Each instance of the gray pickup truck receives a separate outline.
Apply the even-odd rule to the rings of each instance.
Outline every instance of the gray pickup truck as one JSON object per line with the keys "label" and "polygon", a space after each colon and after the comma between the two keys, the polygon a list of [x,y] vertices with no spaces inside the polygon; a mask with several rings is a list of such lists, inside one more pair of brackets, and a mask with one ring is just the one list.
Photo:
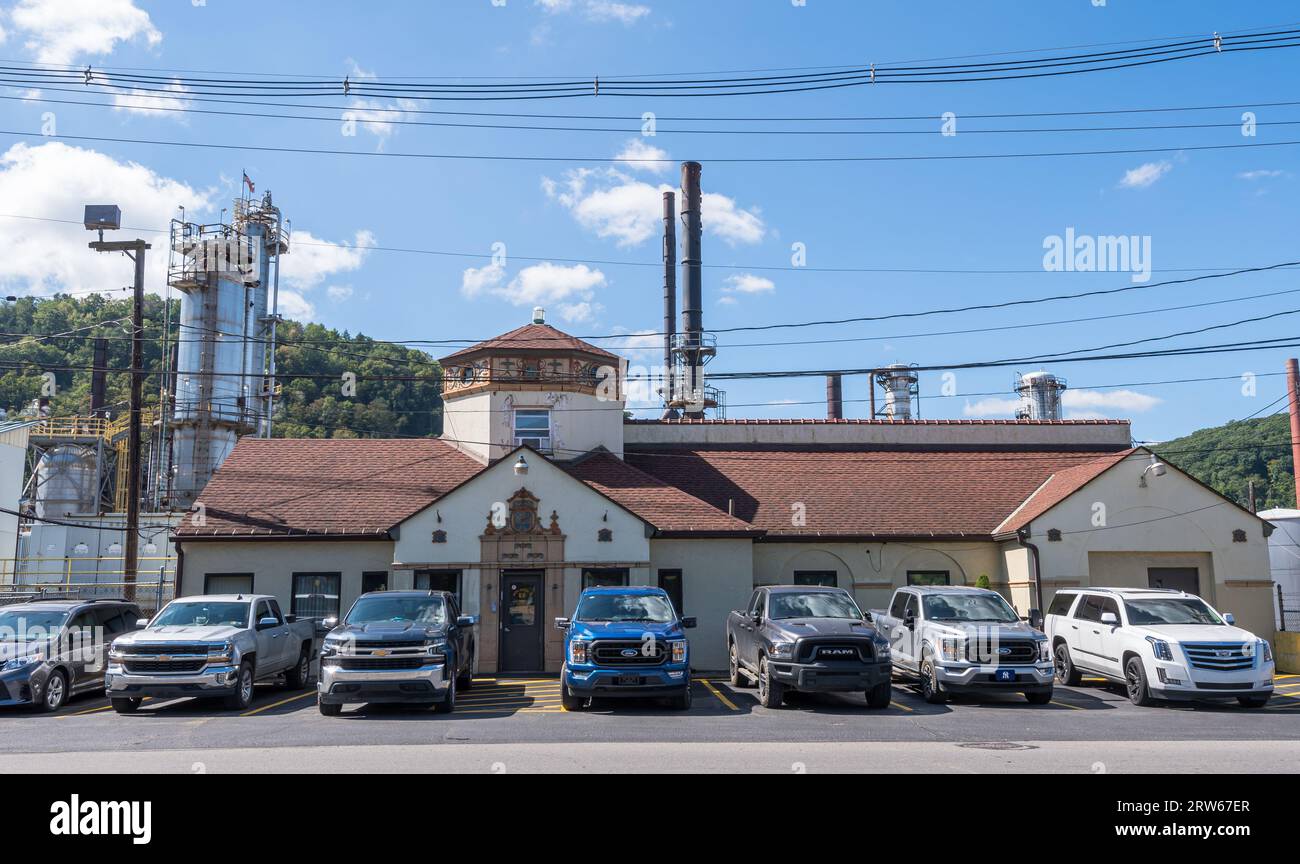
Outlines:
{"label": "gray pickup truck", "polygon": [[788,691],[823,692],[863,692],[870,708],[886,708],[891,702],[891,670],[889,644],[845,590],[831,587],[775,585],[756,588],[746,609],[730,612],[727,625],[730,677],[732,686],[747,686],[751,681],[757,684],[759,703],[768,708],[780,707]]}
{"label": "gray pickup truck", "polygon": [[112,642],[105,682],[106,693],[118,713],[133,713],[145,697],[175,698],[180,697],[222,698],[227,709],[246,709],[253,700],[254,682],[283,675],[288,688],[299,689],[308,684],[315,632],[314,622],[283,615],[276,599],[270,595],[237,595],[188,596],[171,601],[142,629],[119,637]]}
{"label": "gray pickup truck", "polygon": [[1022,621],[1011,606],[996,591],[966,586],[910,586],[896,590],[888,610],[870,610],[875,625],[889,637],[895,674],[919,682],[923,697],[930,703],[942,703],[953,693],[999,690],[1022,693],[1031,704],[1046,704],[1052,700],[1054,669],[1046,636],[1032,625],[1041,626],[1037,613],[1031,613],[1031,622]]}

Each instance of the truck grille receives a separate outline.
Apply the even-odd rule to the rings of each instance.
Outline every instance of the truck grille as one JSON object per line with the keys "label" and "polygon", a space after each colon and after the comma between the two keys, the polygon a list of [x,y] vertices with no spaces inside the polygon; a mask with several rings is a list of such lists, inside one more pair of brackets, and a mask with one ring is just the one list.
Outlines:
{"label": "truck grille", "polygon": [[609,640],[592,642],[591,653],[594,664],[601,666],[660,665],[667,661],[670,649],[666,640],[657,639],[652,642],[643,643],[635,640]]}
{"label": "truck grille", "polygon": [[967,661],[989,665],[1017,665],[1032,664],[1037,661],[1039,654],[1038,643],[1027,640],[1011,640],[971,639],[966,642]]}
{"label": "truck grille", "polygon": [[341,669],[351,671],[380,670],[410,670],[419,669],[423,663],[425,658],[418,655],[413,656],[386,657],[344,656],[340,658]]}
{"label": "truck grille", "polygon": [[357,639],[352,644],[359,650],[387,649],[410,648],[423,648],[425,644],[423,639],[397,641],[373,640]]}
{"label": "truck grille", "polygon": [[813,638],[799,639],[795,662],[871,662],[874,658],[874,649],[870,642]]}
{"label": "truck grille", "polygon": [[1215,671],[1233,671],[1251,669],[1256,663],[1252,644],[1234,643],[1184,643],[1183,648],[1192,666],[1199,669]]}
{"label": "truck grille", "polygon": [[130,659],[124,660],[124,668],[127,673],[135,674],[146,673],[176,673],[197,672],[203,669],[206,664],[206,659],[200,658],[187,658],[185,659],[159,660],[153,659]]}
{"label": "truck grille", "polygon": [[159,644],[136,643],[124,646],[116,650],[125,655],[167,655],[171,656],[186,655],[197,655],[206,657],[209,652],[209,646],[204,644],[163,643]]}

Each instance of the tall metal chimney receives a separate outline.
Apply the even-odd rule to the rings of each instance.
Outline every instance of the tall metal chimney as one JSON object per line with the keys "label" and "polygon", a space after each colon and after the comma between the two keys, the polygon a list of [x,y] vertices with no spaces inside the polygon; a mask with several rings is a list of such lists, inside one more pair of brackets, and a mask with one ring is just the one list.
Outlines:
{"label": "tall metal chimney", "polygon": [[[681,165],[681,184],[683,196],[681,215],[684,230],[682,263],[683,277],[683,299],[681,313],[681,327],[683,339],[682,362],[684,379],[680,384],[687,394],[702,393],[703,383],[703,363],[701,353],[703,329],[702,324],[702,235],[701,208],[702,202],[701,181],[702,165],[689,160]],[[687,416],[698,418],[703,417],[702,398],[683,413]]]}
{"label": "tall metal chimney", "polygon": [[106,401],[106,379],[108,360],[107,340],[102,337],[97,337],[93,344],[92,376],[91,381],[91,416],[103,416]]}
{"label": "tall metal chimney", "polygon": [[839,373],[826,376],[827,418],[831,420],[843,420],[842,377]]}
{"label": "tall metal chimney", "polygon": [[672,405],[674,382],[674,363],[673,344],[676,333],[676,292],[677,288],[676,269],[676,216],[675,193],[666,190],[663,194],[663,248],[662,252],[664,301],[662,394],[665,407],[663,419],[674,419],[679,415]]}
{"label": "tall metal chimney", "polygon": [[1287,382],[1289,398],[1290,433],[1293,462],[1293,478],[1297,499],[1297,506],[1300,506],[1300,389],[1300,368],[1295,357],[1287,360]]}

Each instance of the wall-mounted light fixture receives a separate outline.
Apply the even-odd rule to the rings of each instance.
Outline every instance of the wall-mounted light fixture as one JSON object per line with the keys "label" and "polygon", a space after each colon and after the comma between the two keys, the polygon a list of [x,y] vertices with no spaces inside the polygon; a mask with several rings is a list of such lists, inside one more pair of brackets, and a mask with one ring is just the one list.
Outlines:
{"label": "wall-mounted light fixture", "polygon": [[1148,473],[1155,477],[1160,477],[1165,475],[1167,469],[1165,464],[1159,461],[1155,454],[1151,454],[1150,462],[1144,469],[1139,478],[1138,484],[1140,488],[1146,488],[1148,484],[1146,480]]}

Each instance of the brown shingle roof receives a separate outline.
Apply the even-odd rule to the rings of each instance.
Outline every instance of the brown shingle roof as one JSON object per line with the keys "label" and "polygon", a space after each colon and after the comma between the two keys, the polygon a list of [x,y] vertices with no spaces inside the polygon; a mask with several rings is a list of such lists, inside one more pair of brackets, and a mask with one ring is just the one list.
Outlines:
{"label": "brown shingle roof", "polygon": [[440,359],[444,364],[489,351],[576,351],[617,360],[617,355],[558,330],[550,325],[530,323],[504,334],[458,351]]}
{"label": "brown shingle roof", "polygon": [[1024,527],[1124,459],[1136,452],[1137,448],[1125,450],[1056,471],[1032,495],[1019,510],[1011,514],[998,528],[998,533],[1013,533]]}
{"label": "brown shingle roof", "polygon": [[384,536],[388,530],[482,469],[483,465],[444,442],[434,439],[242,439],[199,496],[207,525],[194,525],[194,516],[187,517],[175,533],[182,538],[209,536]]}
{"label": "brown shingle roof", "polygon": [[675,487],[630,465],[608,452],[595,452],[589,456],[561,466],[568,473],[619,504],[663,533],[692,533],[753,535],[761,532],[745,522],[735,518]]}
{"label": "brown shingle roof", "polygon": [[737,450],[676,448],[628,455],[631,464],[725,512],[733,500],[736,516],[767,532],[769,538],[808,536],[869,537],[987,537],[1053,474],[1068,468],[1119,458],[1122,454],[1046,451],[824,450],[750,447]]}

